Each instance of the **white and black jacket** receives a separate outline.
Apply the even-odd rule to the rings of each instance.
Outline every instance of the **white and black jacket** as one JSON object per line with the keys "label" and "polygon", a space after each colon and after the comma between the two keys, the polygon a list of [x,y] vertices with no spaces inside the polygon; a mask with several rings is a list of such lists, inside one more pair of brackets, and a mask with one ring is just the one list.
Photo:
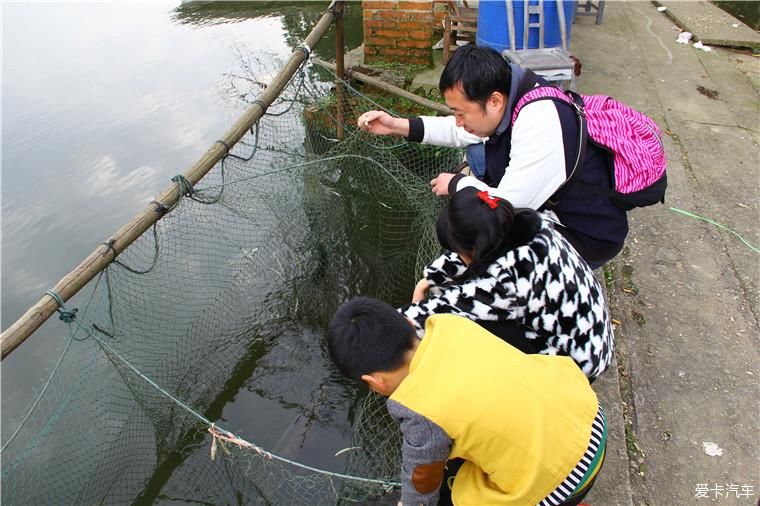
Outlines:
{"label": "white and black jacket", "polygon": [[424,275],[431,287],[427,299],[401,308],[400,312],[414,323],[418,336],[423,338],[425,321],[431,314],[444,313],[456,314],[478,321],[512,321],[524,328],[526,339],[533,340],[540,354],[571,356],[590,379],[594,379],[608,367],[614,352],[614,338],[607,306],[601,286],[589,267],[562,235],[555,231],[552,223],[534,212],[517,212],[514,227],[526,227],[527,222],[540,220],[538,230],[532,238],[510,249],[490,264],[484,274],[461,281],[456,280],[468,269],[456,253],[445,253],[425,268]]}

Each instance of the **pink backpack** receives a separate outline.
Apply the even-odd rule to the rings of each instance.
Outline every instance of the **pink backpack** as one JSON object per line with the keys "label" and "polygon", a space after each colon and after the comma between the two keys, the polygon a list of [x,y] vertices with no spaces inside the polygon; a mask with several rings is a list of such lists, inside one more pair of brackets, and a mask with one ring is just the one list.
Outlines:
{"label": "pink backpack", "polygon": [[614,189],[604,188],[588,188],[596,193],[607,195],[618,205],[627,210],[663,202],[667,183],[665,170],[666,160],[659,129],[651,118],[610,97],[601,95],[583,96],[551,86],[540,86],[531,90],[520,99],[514,109],[511,120],[513,126],[521,109],[526,105],[537,100],[550,99],[566,103],[574,107],[578,115],[581,139],[578,162],[563,186],[569,183],[577,173],[576,168],[581,167],[587,138],[595,144],[611,153],[613,157],[613,173]]}

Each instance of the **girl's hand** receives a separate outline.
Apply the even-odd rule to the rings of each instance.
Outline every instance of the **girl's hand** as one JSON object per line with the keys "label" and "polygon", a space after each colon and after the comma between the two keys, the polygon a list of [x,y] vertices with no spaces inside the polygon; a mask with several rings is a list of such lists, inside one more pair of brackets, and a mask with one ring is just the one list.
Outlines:
{"label": "girl's hand", "polygon": [[456,174],[448,173],[440,173],[438,176],[430,181],[431,189],[434,194],[438,196],[445,196],[449,195],[449,184],[451,180]]}
{"label": "girl's hand", "polygon": [[420,302],[427,297],[427,292],[430,286],[428,280],[423,278],[416,284],[412,297],[412,302],[415,303]]}

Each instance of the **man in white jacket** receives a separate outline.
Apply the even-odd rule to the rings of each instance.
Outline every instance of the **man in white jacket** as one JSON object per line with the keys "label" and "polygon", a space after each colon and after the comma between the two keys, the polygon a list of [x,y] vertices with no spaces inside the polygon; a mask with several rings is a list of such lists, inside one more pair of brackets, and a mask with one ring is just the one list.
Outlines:
{"label": "man in white jacket", "polygon": [[443,117],[396,118],[383,111],[368,111],[358,118],[359,128],[377,135],[399,135],[413,141],[444,146],[465,148],[473,176],[443,172],[431,181],[432,192],[443,197],[470,185],[510,201],[515,207],[543,210],[560,225],[558,229],[593,268],[603,265],[622,249],[628,230],[626,213],[608,197],[588,190],[589,187],[612,188],[610,152],[592,143],[587,143],[584,160],[577,175],[565,185],[578,157],[579,132],[576,113],[571,106],[548,100],[531,102],[524,106],[512,125],[512,112],[519,99],[533,87],[548,84],[531,71],[508,63],[493,49],[469,45],[459,48],[444,69],[438,87],[455,115]]}

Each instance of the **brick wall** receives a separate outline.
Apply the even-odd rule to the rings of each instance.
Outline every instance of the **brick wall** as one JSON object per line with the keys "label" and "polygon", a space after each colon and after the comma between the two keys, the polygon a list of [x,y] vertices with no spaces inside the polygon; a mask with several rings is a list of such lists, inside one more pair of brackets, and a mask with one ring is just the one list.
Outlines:
{"label": "brick wall", "polygon": [[439,35],[443,35],[443,19],[445,18],[447,11],[447,4],[446,0],[433,0],[433,32]]}
{"label": "brick wall", "polygon": [[433,0],[390,1],[362,0],[364,37],[364,59],[367,64],[380,62],[431,65],[432,60]]}

